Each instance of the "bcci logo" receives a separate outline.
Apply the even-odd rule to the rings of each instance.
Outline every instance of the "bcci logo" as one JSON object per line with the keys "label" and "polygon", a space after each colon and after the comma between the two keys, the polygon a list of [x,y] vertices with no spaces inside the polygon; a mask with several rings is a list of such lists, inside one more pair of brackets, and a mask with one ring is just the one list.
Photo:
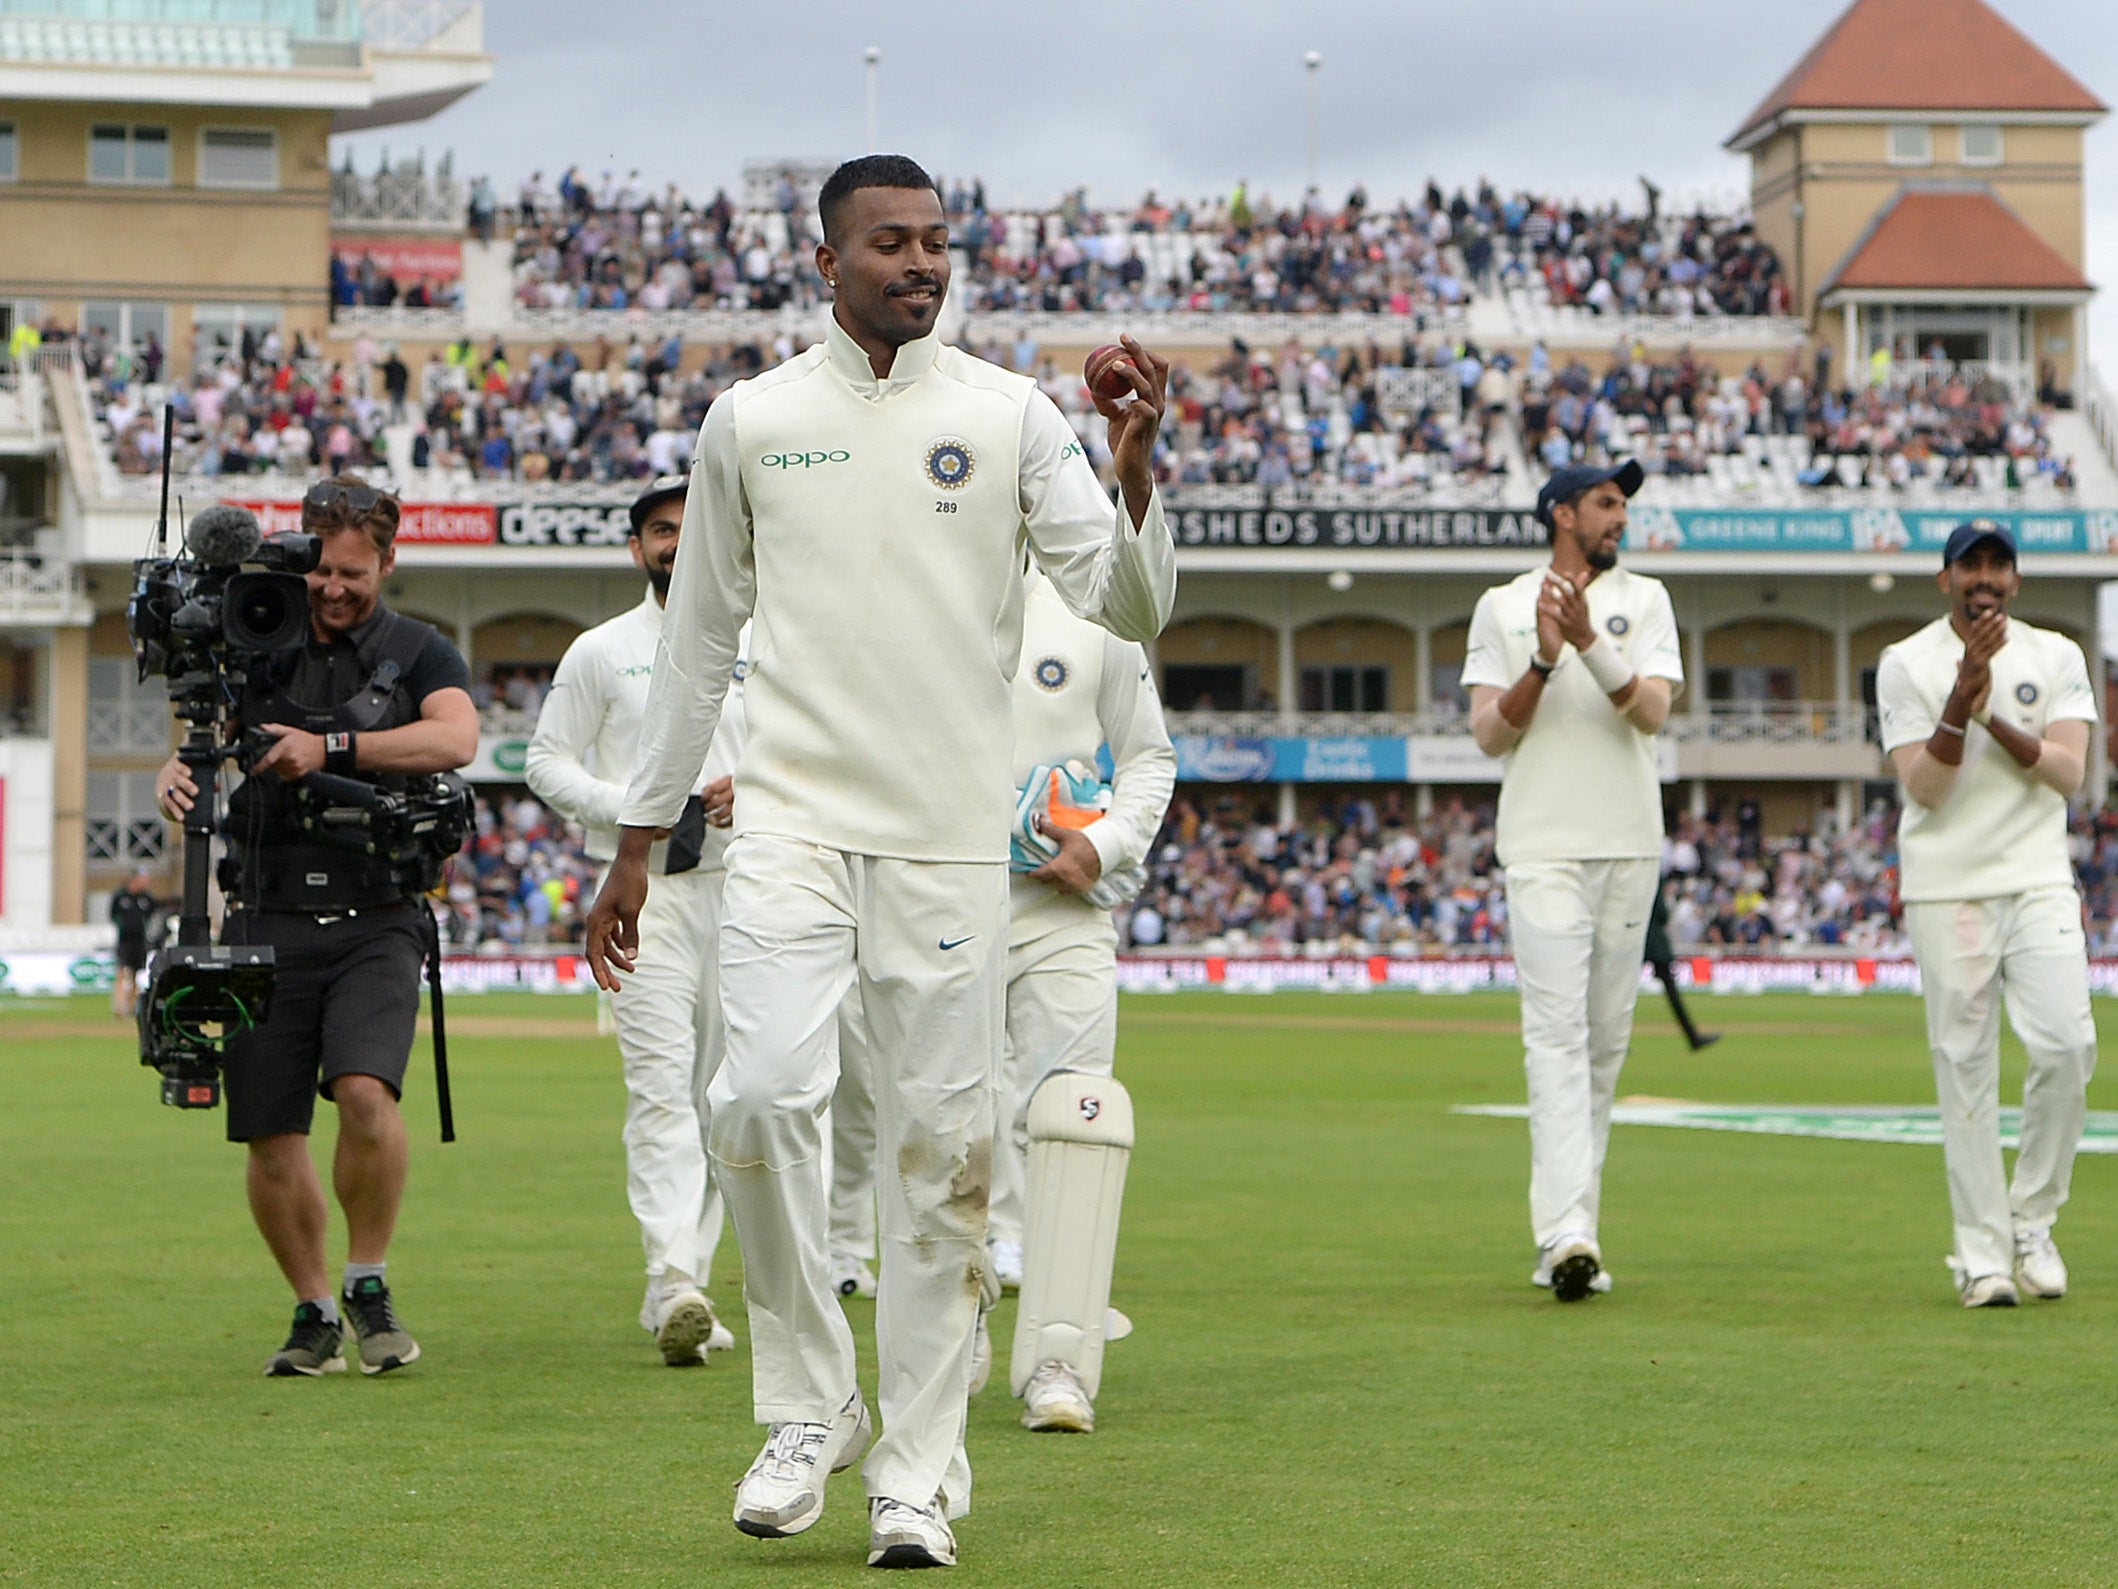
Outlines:
{"label": "bcci logo", "polygon": [[2034,683],[2025,681],[2016,687],[2015,694],[2019,702],[2026,707],[2034,704],[2038,697],[2038,688]]}
{"label": "bcci logo", "polygon": [[1629,630],[1629,621],[1621,614],[1614,614],[1606,620],[1606,628],[1613,637],[1623,637]]}
{"label": "bcci logo", "polygon": [[1091,1096],[1080,1099],[1078,1107],[1084,1119],[1092,1121],[1100,1116],[1101,1108],[1100,1099]]}
{"label": "bcci logo", "polygon": [[1046,657],[1038,661],[1033,667],[1033,678],[1040,687],[1049,692],[1057,692],[1067,684],[1071,673],[1065,660],[1055,657]]}
{"label": "bcci logo", "polygon": [[967,444],[957,439],[945,439],[932,444],[925,457],[925,470],[933,484],[942,489],[952,491],[959,489],[969,481],[975,471],[975,457]]}

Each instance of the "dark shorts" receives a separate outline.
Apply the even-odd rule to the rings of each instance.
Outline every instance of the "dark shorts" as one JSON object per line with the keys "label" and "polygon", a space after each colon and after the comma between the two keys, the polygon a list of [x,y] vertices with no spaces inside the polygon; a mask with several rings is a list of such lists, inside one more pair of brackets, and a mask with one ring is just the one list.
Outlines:
{"label": "dark shorts", "polygon": [[241,911],[229,915],[223,937],[230,944],[269,944],[274,948],[276,972],[269,1016],[260,1029],[229,1040],[224,1067],[229,1141],[310,1131],[316,1095],[329,1098],[335,1078],[352,1074],[375,1076],[400,1097],[416,1030],[426,938],[418,905],[380,909],[323,921],[306,915]]}
{"label": "dark shorts", "polygon": [[122,970],[138,971],[144,968],[147,956],[147,941],[144,936],[138,937],[120,936],[116,943],[116,964]]}

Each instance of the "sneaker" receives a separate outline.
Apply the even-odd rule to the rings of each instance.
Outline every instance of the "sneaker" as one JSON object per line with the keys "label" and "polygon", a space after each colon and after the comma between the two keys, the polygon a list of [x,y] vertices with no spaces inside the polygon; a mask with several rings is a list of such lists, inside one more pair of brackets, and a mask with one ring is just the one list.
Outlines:
{"label": "sneaker", "polygon": [[1024,1393],[1025,1410],[1021,1420],[1025,1428],[1040,1432],[1092,1432],[1094,1425],[1093,1404],[1072,1366],[1052,1359],[1038,1365],[1027,1384]]}
{"label": "sneaker", "polygon": [[1020,1242],[995,1240],[988,1245],[992,1272],[1004,1291],[1019,1291],[1023,1281],[1024,1267],[1024,1249]]}
{"label": "sneaker", "polygon": [[378,1276],[361,1276],[350,1290],[342,1292],[339,1305],[358,1344],[363,1373],[372,1376],[407,1366],[420,1358],[420,1348],[395,1314],[388,1285]]}
{"label": "sneaker", "polygon": [[656,1344],[666,1365],[673,1367],[698,1366],[703,1360],[703,1353],[718,1322],[707,1299],[693,1286],[668,1295],[663,1301],[655,1335]]}
{"label": "sneaker", "polygon": [[969,1379],[967,1389],[968,1395],[974,1396],[983,1391],[990,1379],[993,1353],[988,1323],[988,1310],[980,1307],[974,1329]]}
{"label": "sneaker", "polygon": [[291,1331],[284,1345],[265,1365],[264,1374],[268,1377],[310,1377],[345,1371],[347,1365],[342,1350],[342,1330],[340,1324],[325,1318],[319,1306],[311,1302],[302,1302],[296,1306]]}
{"label": "sneaker", "polygon": [[870,1502],[871,1537],[868,1563],[871,1567],[905,1569],[955,1566],[956,1543],[938,1500],[920,1507],[888,1497],[873,1497]]}
{"label": "sneaker", "polygon": [[733,1351],[737,1343],[731,1329],[716,1316],[714,1323],[701,1350],[702,1354],[714,1352]]}
{"label": "sneaker", "polygon": [[763,1449],[737,1486],[733,1520],[740,1531],[759,1538],[787,1537],[805,1531],[821,1517],[828,1474],[850,1468],[866,1450],[873,1434],[868,1412],[857,1392],[831,1423],[784,1422],[772,1424]]}
{"label": "sneaker", "polygon": [[833,1290],[844,1299],[855,1296],[874,1297],[878,1288],[875,1275],[867,1263],[859,1258],[848,1255],[833,1253],[830,1278]]}
{"label": "sneaker", "polygon": [[2041,1299],[2052,1300],[2063,1298],[2067,1290],[2068,1274],[2066,1266],[2048,1231],[2026,1230],[2015,1235],[2015,1275],[2022,1291]]}
{"label": "sneaker", "polygon": [[1559,1236],[1540,1249],[1539,1264],[1532,1278],[1534,1284],[1549,1287],[1558,1301],[1565,1302],[1579,1301],[1594,1293],[1609,1292],[1608,1279],[1599,1287],[1596,1281],[1603,1276],[1599,1247],[1591,1238],[1577,1233]]}
{"label": "sneaker", "polygon": [[1954,1277],[1962,1304],[1965,1308],[2013,1307],[2019,1304],[2019,1295],[2014,1281],[2006,1274],[1994,1273],[1972,1276],[1954,1254],[1945,1260]]}

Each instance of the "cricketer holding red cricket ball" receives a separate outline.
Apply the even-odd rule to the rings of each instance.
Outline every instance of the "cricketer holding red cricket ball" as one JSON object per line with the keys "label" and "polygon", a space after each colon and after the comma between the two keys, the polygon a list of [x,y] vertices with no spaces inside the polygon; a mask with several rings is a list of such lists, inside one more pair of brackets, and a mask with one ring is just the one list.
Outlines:
{"label": "cricketer holding red cricket ball", "polygon": [[872,1566],[953,1565],[952,1520],[968,1510],[970,1474],[963,1447],[973,1328],[985,1276],[996,1057],[1002,1044],[1014,786],[1012,676],[1021,649],[1026,551],[1075,613],[1135,642],[1158,635],[1174,604],[1176,556],[1150,468],[1170,366],[1128,338],[1130,402],[1099,400],[1123,501],[1112,505],[1066,419],[1033,381],[945,346],[936,329],[950,277],[948,226],[930,176],[904,157],[868,156],[842,165],[821,189],[818,270],[835,295],[827,341],[722,395],[704,422],[618,851],[588,922],[588,958],[606,988],[633,968],[653,833],[673,822],[694,784],[735,666],[740,625],[756,614],[744,692],[750,736],[738,765],[720,947],[727,1055],[709,1090],[709,1152],[744,1254],[757,1418],[771,1433],[735,1492],[735,1526],[767,1539],[806,1531],[821,1513],[827,1476],[856,1462],[871,1438],[851,1333],[830,1282],[819,1118],[837,1083],[836,1010],[857,979],[870,1032],[881,1176],[880,1433],[865,1463]]}

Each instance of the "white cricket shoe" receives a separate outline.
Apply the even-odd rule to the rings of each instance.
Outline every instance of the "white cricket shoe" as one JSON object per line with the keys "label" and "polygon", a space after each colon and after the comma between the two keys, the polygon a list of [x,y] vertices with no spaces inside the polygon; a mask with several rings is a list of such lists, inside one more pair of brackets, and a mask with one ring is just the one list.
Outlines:
{"label": "white cricket shoe", "polygon": [[2022,1291],[2041,1299],[2054,1300],[2065,1297],[2068,1281],[2067,1267],[2047,1230],[2021,1230],[2015,1234],[2015,1276]]}
{"label": "white cricket shoe", "polygon": [[656,1344],[666,1365],[674,1367],[697,1366],[701,1361],[716,1329],[726,1335],[705,1296],[693,1286],[664,1295],[659,1308],[655,1331]]}
{"label": "white cricket shoe", "polygon": [[1568,1233],[1555,1238],[1540,1249],[1538,1265],[1532,1276],[1533,1284],[1551,1289],[1556,1299],[1562,1302],[1580,1301],[1592,1294],[1606,1294],[1611,1288],[1610,1278],[1602,1269],[1600,1250],[1594,1239],[1579,1233]]}
{"label": "white cricket shoe", "polygon": [[877,1290],[877,1280],[869,1265],[859,1257],[834,1252],[831,1261],[830,1280],[833,1291],[843,1298],[855,1296],[874,1297]]}
{"label": "white cricket shoe", "polygon": [[990,1378],[993,1354],[988,1322],[988,1310],[981,1306],[974,1329],[967,1394],[973,1396],[982,1392]]}
{"label": "white cricket shoe", "polygon": [[2013,1307],[2019,1304],[2019,1295],[2014,1281],[2007,1274],[1995,1273],[1972,1276],[1958,1258],[1952,1254],[1945,1260],[1954,1277],[1962,1304],[1965,1308]]}
{"label": "white cricket shoe", "polygon": [[889,1497],[872,1497],[870,1503],[871,1536],[868,1565],[889,1570],[956,1566],[956,1544],[938,1499],[920,1507]]}
{"label": "white cricket shoe", "polygon": [[731,1329],[716,1316],[714,1324],[704,1344],[700,1349],[702,1355],[713,1352],[733,1351],[736,1346],[736,1339]]}
{"label": "white cricket shoe", "polygon": [[1075,1370],[1063,1361],[1049,1360],[1038,1365],[1027,1383],[1024,1393],[1025,1410],[1021,1420],[1025,1428],[1040,1432],[1092,1432],[1094,1427],[1093,1405]]}
{"label": "white cricket shoe", "polygon": [[781,1422],[772,1425],[763,1449],[737,1486],[733,1518],[737,1529],[756,1538],[790,1537],[811,1527],[822,1514],[827,1476],[852,1466],[864,1453],[873,1435],[867,1408],[857,1392],[831,1423]]}
{"label": "white cricket shoe", "polygon": [[1024,1248],[1019,1242],[997,1240],[988,1244],[992,1272],[1004,1291],[1019,1291],[1023,1281],[1024,1267]]}

